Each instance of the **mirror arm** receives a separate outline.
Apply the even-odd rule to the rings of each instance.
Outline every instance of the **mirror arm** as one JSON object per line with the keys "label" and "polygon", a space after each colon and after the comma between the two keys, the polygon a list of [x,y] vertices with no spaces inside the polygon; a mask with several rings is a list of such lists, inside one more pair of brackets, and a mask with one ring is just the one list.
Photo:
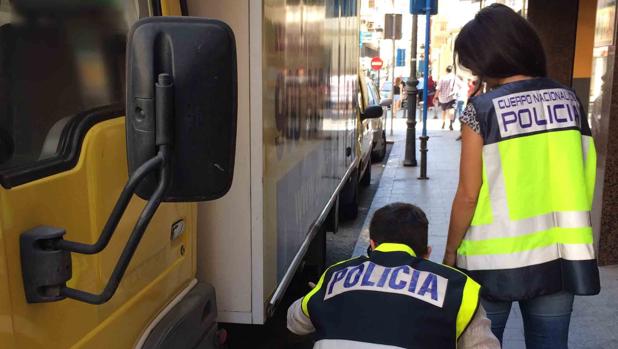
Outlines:
{"label": "mirror arm", "polygon": [[[158,75],[158,79],[155,85],[156,101],[156,144],[158,148],[157,155],[144,163],[130,176],[109,217],[100,236],[94,244],[88,244],[62,239],[63,231],[59,234],[58,230],[50,234],[51,239],[45,240],[41,239],[26,245],[33,245],[32,249],[39,248],[46,251],[57,251],[57,257],[48,264],[58,266],[57,270],[63,270],[62,275],[55,275],[53,285],[39,285],[41,270],[35,270],[31,273],[24,273],[24,281],[28,300],[38,302],[59,300],[66,298],[70,298],[93,304],[101,304],[107,302],[114,294],[141,240],[146,229],[162,200],[170,182],[170,159],[173,128],[174,87],[172,77],[168,74],[163,73]],[[104,289],[99,295],[65,286],[66,282],[70,277],[70,252],[85,254],[94,254],[100,252],[107,246],[137,187],[147,175],[159,168],[159,181],[156,189],[143,209]],[[29,265],[23,269],[34,270],[33,266]],[[37,235],[26,232],[25,235]],[[26,260],[22,263],[33,263]],[[49,298],[48,293],[54,295]]]}
{"label": "mirror arm", "polygon": [[157,82],[155,85],[156,107],[156,126],[157,124],[155,139],[156,145],[170,145],[172,141],[173,128],[174,94],[174,86],[172,78],[168,73],[160,73]]}
{"label": "mirror arm", "polygon": [[[88,244],[60,239],[55,241],[52,245],[55,249],[64,250],[84,254],[95,254],[103,250],[108,244],[133,195],[137,186],[143,179],[148,174],[160,166],[163,158],[161,150],[158,155],[149,160],[142,165],[131,175],[119,197],[97,241],[93,244]],[[156,141],[159,146],[171,144],[172,117],[173,99],[173,83],[169,74],[159,74],[158,81],[156,85],[157,106],[156,111],[157,125],[165,125],[165,127],[157,127],[156,132]],[[164,151],[167,155],[169,151],[166,147]]]}
{"label": "mirror arm", "polygon": [[53,248],[83,254],[94,254],[103,250],[108,244],[116,228],[132,197],[136,187],[143,179],[148,174],[161,166],[162,159],[160,156],[156,156],[151,159],[142,165],[130,176],[113,209],[104,227],[102,232],[97,241],[93,244],[89,244],[61,239],[55,241],[52,245]]}
{"label": "mirror arm", "polygon": [[[101,304],[107,302],[114,294],[131,260],[148,225],[160,204],[169,183],[169,146],[165,145],[160,147],[159,152],[155,158],[157,164],[161,164],[160,171],[160,179],[157,188],[142,211],[122,252],[104,290],[99,294],[95,294],[65,286],[60,288],[60,295],[66,297],[92,304]],[[148,162],[139,168],[147,167]]]}
{"label": "mirror arm", "polygon": [[[170,182],[170,145],[161,145],[156,156],[143,164],[131,175],[112,212],[101,235],[95,244],[87,244],[63,240],[64,229],[45,226],[39,226],[20,234],[20,249],[23,281],[26,298],[29,303],[51,302],[69,298],[93,304],[101,304],[106,302],[113,296],[128,266],[147,227],[160,204]],[[86,254],[92,254],[100,251],[107,245],[133,194],[136,187],[146,175],[157,169],[159,170],[159,181],[155,191],[143,209],[102,293],[96,294],[67,287],[66,282],[72,278],[71,252]]]}

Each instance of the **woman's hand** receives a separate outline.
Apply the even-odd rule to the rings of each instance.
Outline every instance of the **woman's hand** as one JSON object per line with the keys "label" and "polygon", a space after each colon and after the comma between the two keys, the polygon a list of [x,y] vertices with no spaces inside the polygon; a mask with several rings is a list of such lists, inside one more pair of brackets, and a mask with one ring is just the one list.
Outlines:
{"label": "woman's hand", "polygon": [[444,259],[443,260],[442,264],[453,267],[455,267],[456,263],[456,253],[454,252],[445,251]]}

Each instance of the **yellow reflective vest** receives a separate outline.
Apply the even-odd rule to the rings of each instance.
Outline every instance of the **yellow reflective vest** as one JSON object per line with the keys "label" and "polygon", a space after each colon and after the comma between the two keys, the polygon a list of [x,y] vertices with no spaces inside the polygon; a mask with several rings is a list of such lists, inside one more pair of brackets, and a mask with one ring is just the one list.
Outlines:
{"label": "yellow reflective vest", "polygon": [[457,266],[465,271],[483,286],[485,298],[496,300],[521,300],[565,290],[580,295],[597,294],[600,290],[598,270],[593,247],[593,237],[590,218],[595,180],[596,154],[588,123],[582,107],[573,91],[547,78],[538,78],[509,83],[470,100],[478,119],[484,144],[482,152],[483,164],[483,181],[473,220],[457,252]]}

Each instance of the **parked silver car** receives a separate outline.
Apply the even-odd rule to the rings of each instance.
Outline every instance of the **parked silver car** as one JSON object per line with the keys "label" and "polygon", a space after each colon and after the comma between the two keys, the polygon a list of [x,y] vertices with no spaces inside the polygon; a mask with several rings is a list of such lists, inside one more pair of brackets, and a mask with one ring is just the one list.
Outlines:
{"label": "parked silver car", "polygon": [[[382,161],[385,155],[386,151],[385,119],[384,113],[382,117],[368,120],[364,126],[366,127],[366,131],[370,132],[372,136],[372,149],[371,157],[374,162]],[[381,102],[382,100],[380,94],[373,82],[370,78],[361,79],[361,86],[363,98],[363,108],[373,105],[385,105]]]}

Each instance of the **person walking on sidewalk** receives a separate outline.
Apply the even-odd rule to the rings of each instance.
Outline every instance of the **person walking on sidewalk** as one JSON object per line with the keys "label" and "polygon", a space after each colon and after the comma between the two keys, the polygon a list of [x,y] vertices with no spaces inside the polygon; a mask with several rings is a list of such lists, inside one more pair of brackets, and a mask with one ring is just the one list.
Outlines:
{"label": "person walking on sidewalk", "polygon": [[478,301],[479,285],[460,271],[427,260],[432,249],[428,246],[428,221],[423,211],[414,205],[402,203],[393,203],[377,210],[371,220],[369,229],[371,252],[369,257],[362,256],[338,263],[328,268],[314,288],[307,295],[293,303],[288,309],[287,320],[288,329],[294,333],[301,335],[317,332],[314,348],[334,348],[341,349],[364,348],[432,348],[497,349],[501,346],[490,330],[490,323]]}
{"label": "person walking on sidewalk", "polygon": [[428,113],[430,108],[433,109],[434,119],[437,119],[437,102],[435,98],[436,86],[436,84],[430,72],[429,74],[429,78],[427,79],[426,88],[427,97],[428,109]]}
{"label": "person walking on sidewalk", "polygon": [[393,89],[393,99],[394,97],[392,104],[393,104],[392,111],[392,118],[396,118],[401,105],[400,103],[401,97],[401,90],[400,86],[401,78],[397,77],[392,87]]}
{"label": "person walking on sidewalk", "polygon": [[405,118],[405,113],[407,106],[407,91],[406,82],[402,79],[400,82],[400,107],[403,111],[404,109],[404,116]]}
{"label": "person walking on sidewalk", "polygon": [[[456,91],[455,93],[456,97],[456,101],[454,115],[453,119],[458,120],[463,114],[465,104],[468,98],[468,91],[469,87],[466,83],[461,76],[456,76],[456,82],[455,87]],[[460,134],[456,140],[459,141],[461,140],[461,125],[460,127]]]}
{"label": "person walking on sidewalk", "polygon": [[545,53],[538,35],[527,21],[507,6],[495,4],[480,10],[475,18],[464,26],[456,39],[454,47],[458,63],[480,78],[489,89],[486,93],[470,98],[461,119],[463,126],[459,185],[453,202],[444,263],[458,267],[482,285],[481,301],[492,323],[492,331],[501,340],[513,301],[517,301],[523,315],[526,348],[567,349],[569,326],[574,295],[594,295],[600,292],[599,272],[594,252],[590,214],[595,183],[596,151],[584,109],[573,91],[547,77]]}
{"label": "person walking on sidewalk", "polygon": [[417,97],[417,106],[419,105],[422,100],[423,102],[424,84],[424,78],[422,74],[420,74],[418,78],[417,87],[418,94]]}
{"label": "person walking on sidewalk", "polygon": [[447,66],[446,71],[447,75],[440,79],[437,85],[434,103],[436,99],[441,110],[443,123],[441,128],[444,129],[448,117],[449,129],[453,131],[453,118],[449,116],[450,112],[454,107],[456,99],[456,78],[452,71],[453,70],[452,66]]}
{"label": "person walking on sidewalk", "polygon": [[454,115],[454,120],[459,119],[463,114],[464,107],[466,102],[468,98],[468,85],[466,84],[461,76],[457,76],[455,84],[455,93],[456,101]]}

